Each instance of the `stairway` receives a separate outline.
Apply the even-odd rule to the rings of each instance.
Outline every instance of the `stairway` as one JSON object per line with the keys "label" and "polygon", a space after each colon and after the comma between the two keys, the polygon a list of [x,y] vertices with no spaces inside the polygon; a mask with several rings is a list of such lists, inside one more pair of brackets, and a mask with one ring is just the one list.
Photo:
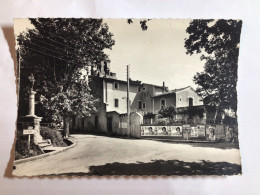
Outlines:
{"label": "stairway", "polygon": [[53,146],[50,140],[43,140],[39,142],[38,143],[38,144],[43,153],[49,152],[54,150]]}

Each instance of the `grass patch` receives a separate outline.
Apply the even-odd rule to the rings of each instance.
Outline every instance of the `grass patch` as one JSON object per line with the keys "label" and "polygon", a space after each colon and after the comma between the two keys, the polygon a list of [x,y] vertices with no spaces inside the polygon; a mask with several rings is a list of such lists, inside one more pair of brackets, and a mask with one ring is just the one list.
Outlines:
{"label": "grass patch", "polygon": [[17,130],[17,134],[15,148],[15,160],[23,159],[26,158],[39,155],[44,153],[40,150],[39,146],[34,144],[33,136],[31,134],[30,148],[28,148],[28,135],[23,135],[23,134],[22,130]]}
{"label": "grass patch", "polygon": [[[23,159],[26,158],[39,155],[43,153],[39,147],[38,145],[34,144],[33,135],[31,135],[30,148],[28,148],[28,135],[23,135],[23,132],[20,128],[19,130],[18,128],[17,133],[15,148],[15,160]],[[40,132],[40,133],[44,140],[50,139],[54,147],[66,147],[70,144],[63,139],[61,132],[56,129],[54,129],[47,127],[41,127]]]}

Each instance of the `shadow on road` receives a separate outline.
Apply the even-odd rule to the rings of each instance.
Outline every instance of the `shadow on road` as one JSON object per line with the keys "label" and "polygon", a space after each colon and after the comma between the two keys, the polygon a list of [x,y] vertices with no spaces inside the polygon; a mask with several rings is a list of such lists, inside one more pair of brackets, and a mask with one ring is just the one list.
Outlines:
{"label": "shadow on road", "polygon": [[[239,144],[237,143],[220,142],[204,143],[187,143],[183,142],[185,143],[177,142],[167,142],[167,143],[184,144],[189,145],[195,147],[204,147],[211,148],[224,149],[222,150],[229,149],[239,149]],[[162,141],[160,142],[164,142],[166,141]]]}
{"label": "shadow on road", "polygon": [[68,173],[56,175],[51,176],[87,176],[96,175],[100,176],[107,175],[150,175],[169,175],[167,176],[174,175],[236,175],[241,173],[241,166],[225,162],[211,162],[207,161],[195,162],[185,162],[177,160],[170,160],[166,161],[162,160],[155,160],[148,163],[137,162],[139,163],[132,163],[128,164],[115,162],[115,163],[98,166],[89,166],[89,173]]}

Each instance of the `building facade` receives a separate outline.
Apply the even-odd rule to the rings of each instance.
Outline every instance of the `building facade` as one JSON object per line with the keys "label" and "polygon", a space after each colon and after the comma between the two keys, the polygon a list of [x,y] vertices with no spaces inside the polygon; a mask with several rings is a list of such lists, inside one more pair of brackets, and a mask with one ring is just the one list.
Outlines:
{"label": "building facade", "polygon": [[[76,118],[72,121],[71,126],[72,129],[88,131],[92,131],[107,132],[108,130],[109,123],[108,119],[109,113],[116,112],[122,115],[126,115],[127,111],[127,82],[116,78],[116,74],[111,72],[110,69],[109,60],[100,64],[95,70],[91,69],[91,74],[88,78],[89,85],[92,91],[93,96],[99,100],[97,107],[97,113],[91,117],[81,118]],[[150,114],[158,115],[159,111],[164,107],[173,106],[177,108],[199,106],[203,106],[203,102],[201,99],[192,87],[187,87],[179,89],[171,90],[168,89],[163,81],[161,86],[151,84],[143,83],[140,81],[136,81],[130,80],[129,85],[129,94],[130,112],[136,112],[144,116]],[[184,115],[182,114],[176,114],[175,118],[179,120],[183,119]]]}

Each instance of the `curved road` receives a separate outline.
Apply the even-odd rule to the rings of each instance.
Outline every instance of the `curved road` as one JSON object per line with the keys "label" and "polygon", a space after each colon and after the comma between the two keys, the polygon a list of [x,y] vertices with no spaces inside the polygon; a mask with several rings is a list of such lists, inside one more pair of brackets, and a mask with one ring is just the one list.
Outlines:
{"label": "curved road", "polygon": [[199,163],[203,160],[214,163],[219,162],[225,162],[233,164],[240,165],[240,154],[238,149],[222,149],[200,145],[172,143],[166,143],[152,140],[130,139],[115,138],[103,136],[89,135],[78,135],[73,135],[77,143],[75,147],[60,153],[29,162],[18,164],[13,172],[13,175],[18,176],[30,176],[54,174],[75,173],[88,173],[91,167],[105,166],[115,162],[118,165],[137,165],[141,163],[150,163],[159,160],[162,162],[167,162],[171,160],[176,160],[186,162],[195,162]]}

